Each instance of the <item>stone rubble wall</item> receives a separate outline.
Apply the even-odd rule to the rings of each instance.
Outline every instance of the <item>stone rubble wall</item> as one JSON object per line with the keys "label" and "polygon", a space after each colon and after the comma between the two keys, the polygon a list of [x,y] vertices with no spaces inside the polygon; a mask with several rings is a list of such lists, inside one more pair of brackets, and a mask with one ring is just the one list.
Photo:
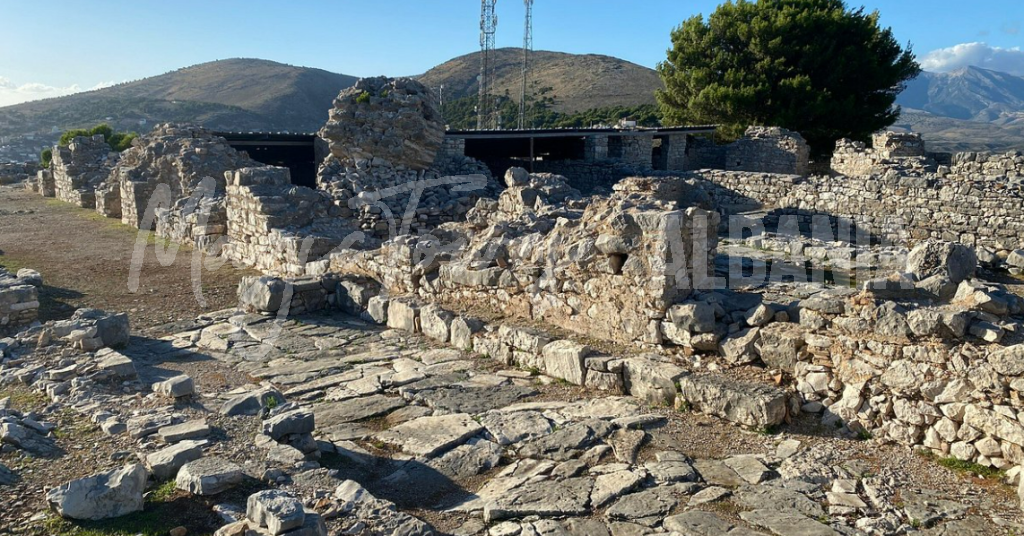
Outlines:
{"label": "stone rubble wall", "polygon": [[173,241],[180,244],[188,244],[210,254],[219,254],[220,239],[227,235],[227,221],[226,200],[224,196],[207,196],[180,198],[172,207],[157,209],[156,214],[156,235]]}
{"label": "stone rubble wall", "polygon": [[36,175],[39,168],[39,164],[32,162],[26,163],[6,163],[0,164],[0,185],[12,184],[28,180]]}
{"label": "stone rubble wall", "polygon": [[[379,239],[395,236],[395,220],[401,221],[411,209],[410,232],[423,232],[444,223],[461,220],[480,197],[496,195],[499,189],[484,164],[464,155],[464,140],[445,140],[443,119],[428,88],[411,79],[380,78],[361,79],[354,87],[342,91],[334,102],[329,119],[319,136],[329,143],[331,154],[319,167],[317,180],[318,188],[330,193],[338,205],[341,217],[356,220],[363,233]],[[476,188],[459,191],[444,182],[447,176],[479,175]],[[420,192],[414,185],[423,185]]]}
{"label": "stone rubble wall", "polygon": [[695,206],[681,207],[682,190],[696,187],[672,179],[634,178],[619,182],[612,197],[583,199],[560,177],[512,169],[506,177],[509,186],[497,201],[480,200],[465,224],[441,226],[434,237],[399,237],[388,242],[378,251],[346,252],[331,256],[331,272],[372,276],[391,294],[418,294],[423,301],[464,307],[479,306],[509,316],[545,322],[592,337],[619,342],[656,344],[661,341],[659,323],[670,306],[690,294],[694,279],[710,276],[717,240],[718,214]]}
{"label": "stone rubble wall", "polygon": [[55,197],[55,187],[52,172],[48,169],[41,169],[25,181],[26,190],[34,194],[42,195],[44,197]]}
{"label": "stone rubble wall", "polygon": [[809,221],[813,215],[828,215],[852,220],[872,233],[897,244],[932,238],[990,248],[996,251],[1009,252],[1024,245],[1024,214],[1020,209],[1024,200],[1024,187],[999,179],[978,180],[963,176],[949,175],[905,176],[895,173],[879,176],[819,176],[805,177],[786,175],[705,170],[691,175],[705,181],[708,193],[720,208],[761,206],[775,214],[793,214]]}
{"label": "stone rubble wall", "polygon": [[62,201],[84,208],[95,209],[95,190],[107,177],[119,158],[119,154],[111,151],[102,134],[90,137],[79,136],[73,139],[67,147],[58,146],[54,147],[51,169],[53,176],[56,197]]}
{"label": "stone rubble wall", "polygon": [[95,189],[95,205],[96,211],[106,217],[120,219],[122,215],[121,200],[121,189],[119,185],[108,181],[104,181]]}
{"label": "stone rubble wall", "polygon": [[[913,308],[855,298],[844,301],[803,303],[799,323],[762,331],[761,347],[773,347],[772,358],[776,366],[793,375],[798,391],[806,401],[804,411],[823,412],[825,425],[846,426],[864,436],[904,445],[925,447],[942,457],[953,457],[1002,470],[1024,463],[1024,425],[1019,417],[1024,415],[1024,346],[1018,342],[1005,345],[994,342],[1020,328],[1021,299],[1007,293],[981,305],[970,295],[972,283],[965,282],[952,306]],[[994,304],[1008,305],[1015,318],[994,313]]]}
{"label": "stone rubble wall", "polygon": [[360,79],[355,85],[342,91],[334,101],[327,123],[319,135],[329,142],[331,153],[344,164],[356,164],[362,160],[384,159],[396,167],[420,171],[427,169],[434,163],[435,155],[441,146],[444,138],[444,122],[435,104],[436,99],[427,87],[413,79],[377,77]]}
{"label": "stone rubble wall", "polygon": [[37,320],[39,305],[39,289],[42,285],[42,277],[35,270],[21,269],[15,275],[0,267],[0,335],[6,334],[14,334],[21,328],[31,324]]}
{"label": "stone rubble wall", "polygon": [[868,148],[864,143],[846,139],[838,140],[831,161],[831,172],[852,177],[868,177],[894,171],[899,173],[919,175],[936,171],[936,161],[926,153],[924,142],[919,134],[888,132],[881,132],[873,135],[872,148]]}
{"label": "stone rubble wall", "polygon": [[1024,154],[1020,151],[1013,151],[1001,154],[969,152],[957,153],[953,155],[952,162],[948,174],[954,176],[962,177],[968,180],[999,180],[1005,177],[1011,181],[1019,184],[1024,178]]}
{"label": "stone rubble wall", "polygon": [[745,132],[744,137],[725,147],[725,169],[732,171],[751,171],[773,173],[803,175],[807,174],[810,150],[806,142],[800,134],[777,127],[763,127],[751,126]]}
{"label": "stone rubble wall", "polygon": [[[161,124],[148,134],[137,140],[111,172],[108,184],[117,185],[122,203],[121,218],[123,223],[138,228],[142,227],[145,213],[159,184],[165,185],[171,194],[163,208],[173,207],[179,200],[190,197],[204,181],[213,182],[215,195],[222,195],[225,190],[225,173],[237,169],[262,166],[243,152],[234,150],[223,137],[215,136],[205,129],[185,125]],[[177,223],[167,222],[163,224],[154,221],[154,226],[169,229],[184,220],[178,218]],[[203,235],[203,230],[195,232],[186,232],[185,235]]]}
{"label": "stone rubble wall", "polygon": [[[325,192],[291,185],[289,169],[280,167],[264,166],[236,170],[228,173],[226,210],[228,242],[222,249],[227,257],[267,273],[276,274],[302,275],[306,273],[306,263],[315,261],[325,255],[354,229],[345,226],[350,224],[339,212],[339,208]],[[305,240],[309,248],[302,247]]]}

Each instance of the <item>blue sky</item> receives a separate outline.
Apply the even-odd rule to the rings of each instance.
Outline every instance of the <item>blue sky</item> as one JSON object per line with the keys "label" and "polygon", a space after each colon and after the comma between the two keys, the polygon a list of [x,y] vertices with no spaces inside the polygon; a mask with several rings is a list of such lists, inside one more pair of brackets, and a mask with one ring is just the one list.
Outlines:
{"label": "blue sky", "polygon": [[[197,63],[233,57],[256,57],[361,76],[418,74],[443,61],[479,49],[479,2],[475,0],[306,0],[299,2],[260,0],[93,0],[0,0],[0,105],[19,99],[59,94],[158,74]],[[883,24],[892,27],[900,42],[910,42],[928,69],[945,70],[972,63],[1024,74],[1024,32],[1024,2],[1011,0],[878,0],[848,1],[848,5],[880,10]],[[535,48],[580,53],[598,53],[611,55],[652,67],[664,57],[671,29],[689,16],[710,13],[719,2],[715,0],[535,0]],[[522,0],[498,0],[499,25],[497,39],[499,46],[521,46],[523,26]]]}

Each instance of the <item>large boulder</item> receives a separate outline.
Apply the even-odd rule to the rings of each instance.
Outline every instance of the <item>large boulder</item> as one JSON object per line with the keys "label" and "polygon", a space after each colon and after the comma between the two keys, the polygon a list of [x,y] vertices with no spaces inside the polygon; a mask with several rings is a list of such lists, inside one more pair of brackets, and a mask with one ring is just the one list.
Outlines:
{"label": "large boulder", "polygon": [[118,517],[142,510],[144,502],[143,495],[149,477],[147,469],[142,464],[134,464],[117,469],[72,481],[49,491],[46,496],[47,503],[63,517],[82,520],[95,520]]}
{"label": "large boulder", "polygon": [[269,276],[246,276],[239,281],[238,292],[239,307],[247,312],[260,313],[276,313],[281,308],[286,288],[285,282],[281,279]]}
{"label": "large boulder", "polygon": [[969,279],[975,274],[978,262],[977,255],[973,249],[963,244],[943,241],[929,240],[917,245],[910,253],[907,259],[907,272],[913,274],[918,281],[937,275],[947,276],[954,285]]}

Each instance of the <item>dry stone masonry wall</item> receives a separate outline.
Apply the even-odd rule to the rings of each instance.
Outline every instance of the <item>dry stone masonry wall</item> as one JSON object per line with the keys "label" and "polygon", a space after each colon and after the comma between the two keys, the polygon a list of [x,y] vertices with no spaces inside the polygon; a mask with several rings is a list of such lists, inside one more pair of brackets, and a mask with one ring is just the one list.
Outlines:
{"label": "dry stone masonry wall", "polygon": [[[415,80],[380,78],[361,79],[354,87],[342,91],[334,102],[329,121],[319,135],[329,143],[331,154],[318,171],[318,186],[332,195],[340,209],[341,217],[358,219],[360,229],[369,236],[380,238],[394,235],[395,220],[407,219],[413,232],[432,228],[442,223],[462,219],[480,196],[495,195],[498,187],[483,164],[464,156],[464,142],[445,142],[443,120],[428,89]],[[459,187],[446,177],[472,177],[473,187]]]}
{"label": "dry stone masonry wall", "polygon": [[6,163],[0,164],[0,185],[18,183],[33,178],[39,169],[39,165],[30,161],[29,163]]}
{"label": "dry stone masonry wall", "polygon": [[752,126],[747,129],[743,138],[725,147],[725,169],[733,171],[751,171],[773,173],[803,175],[807,173],[810,149],[806,142],[800,134],[777,127],[760,127]]}
{"label": "dry stone masonry wall", "polygon": [[[110,195],[122,198],[121,218],[124,223],[140,229],[144,224],[145,214],[159,185],[165,185],[168,195],[158,200],[163,209],[154,224],[161,236],[189,243],[193,238],[225,234],[218,226],[225,221],[223,202],[212,198],[223,198],[225,190],[225,173],[232,170],[263,165],[229,146],[226,140],[200,128],[167,124],[158,126],[149,134],[136,141],[131,148],[123,153],[121,160],[111,173],[109,181]],[[191,229],[190,225],[200,224],[188,209],[199,202],[199,197],[205,198],[203,207],[211,209],[209,229]],[[188,200],[203,185],[196,199]]]}
{"label": "dry stone masonry wall", "polygon": [[443,225],[436,234],[442,238],[399,237],[387,243],[381,251],[344,253],[332,257],[332,271],[369,275],[382,283],[391,294],[419,294],[422,299],[462,307],[480,306],[521,318],[546,322],[586,335],[619,342],[656,344],[660,342],[660,321],[673,303],[686,297],[699,281],[711,275],[718,223],[718,213],[678,203],[694,185],[660,178],[633,178],[620,182],[611,198],[583,200],[562,178],[513,168],[506,176],[507,187],[498,200],[480,200],[464,224]]}
{"label": "dry stone masonry wall", "polygon": [[867,148],[864,143],[845,139],[838,141],[831,160],[831,168],[833,172],[852,177],[866,177],[884,174],[891,171],[907,174],[919,174],[936,171],[936,162],[926,155],[924,142],[919,134],[887,132],[873,134],[872,148]]}
{"label": "dry stone masonry wall", "polygon": [[[0,267],[0,335],[12,334],[36,321],[40,304],[39,299],[39,289],[42,285],[42,276],[34,270],[28,269],[22,269],[13,274]],[[0,358],[6,345],[0,341]]]}
{"label": "dry stone masonry wall", "polygon": [[821,215],[848,219],[874,234],[899,244],[933,238],[986,247],[1005,254],[1024,245],[1024,214],[1020,209],[1024,201],[1024,189],[1005,177],[978,178],[955,174],[914,176],[891,173],[881,176],[799,176],[705,170],[695,175],[706,180],[709,193],[719,207],[752,206],[760,205],[776,214],[794,214],[810,223],[812,216]]}
{"label": "dry stone masonry wall", "polygon": [[106,180],[112,168],[119,158],[118,153],[112,151],[101,134],[90,137],[79,136],[73,139],[67,147],[58,146],[54,148],[51,170],[52,170],[56,197],[62,201],[84,208],[95,208],[96,188]]}

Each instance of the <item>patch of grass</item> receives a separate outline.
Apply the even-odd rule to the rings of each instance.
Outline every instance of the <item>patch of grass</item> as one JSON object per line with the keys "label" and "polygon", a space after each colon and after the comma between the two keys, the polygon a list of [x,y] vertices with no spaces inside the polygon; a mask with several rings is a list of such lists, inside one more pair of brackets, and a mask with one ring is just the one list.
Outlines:
{"label": "patch of grass", "polygon": [[861,429],[861,430],[857,432],[857,438],[862,441],[872,440],[873,436],[869,431],[865,429]]}
{"label": "patch of grass", "polygon": [[197,515],[196,508],[209,509],[205,506],[193,503],[188,497],[176,496],[173,480],[161,485],[147,495],[143,511],[116,518],[96,521],[82,521],[65,519],[55,514],[50,514],[40,525],[47,535],[57,536],[166,536],[170,530],[180,526],[185,526],[191,534],[203,534],[214,529],[210,525],[213,520],[204,515]]}
{"label": "patch of grass", "polygon": [[171,479],[161,484],[151,491],[147,497],[147,501],[158,503],[166,502],[172,498],[177,492],[175,480]]}
{"label": "patch of grass", "polygon": [[10,397],[10,406],[15,409],[25,412],[39,409],[45,406],[47,402],[46,397],[40,392],[25,388],[15,388],[10,391],[0,398],[6,397]]}
{"label": "patch of grass", "polygon": [[952,457],[946,457],[937,460],[938,464],[951,470],[959,472],[969,473],[980,476],[987,479],[1000,479],[1004,476],[1004,472],[990,467],[983,466],[974,462],[967,461]]}
{"label": "patch of grass", "polygon": [[370,102],[371,96],[369,92],[363,91],[356,99],[356,104],[364,104]]}
{"label": "patch of grass", "polygon": [[936,461],[938,458],[936,454],[932,451],[927,449],[917,449],[916,454],[926,460],[932,461]]}
{"label": "patch of grass", "polygon": [[676,409],[681,413],[689,413],[692,409],[690,403],[686,401],[681,401],[683,402],[678,403]]}
{"label": "patch of grass", "polygon": [[538,376],[542,373],[541,372],[537,367],[528,367],[525,371],[529,372],[531,376]]}
{"label": "patch of grass", "polygon": [[777,435],[780,431],[778,427],[774,425],[771,425],[766,427],[758,428],[754,430],[757,434],[765,436],[770,436]]}

